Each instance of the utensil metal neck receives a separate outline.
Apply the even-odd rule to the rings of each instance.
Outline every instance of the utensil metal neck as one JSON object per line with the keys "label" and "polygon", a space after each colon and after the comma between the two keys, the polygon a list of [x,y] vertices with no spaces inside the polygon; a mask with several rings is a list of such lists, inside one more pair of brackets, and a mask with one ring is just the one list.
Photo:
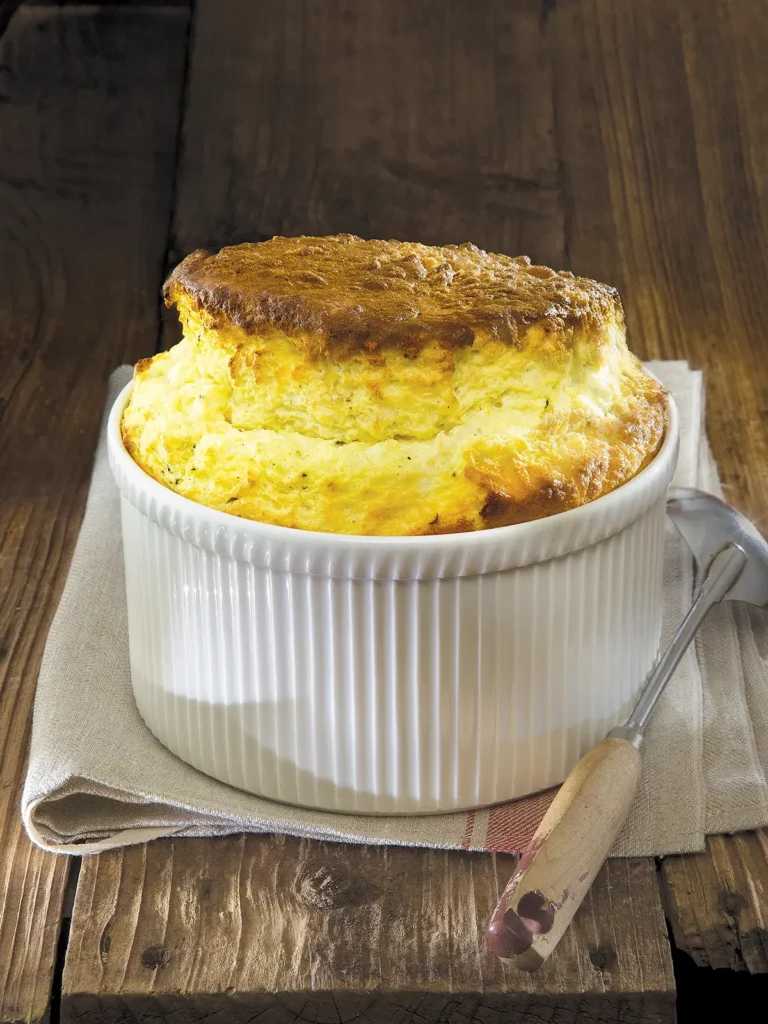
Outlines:
{"label": "utensil metal neck", "polygon": [[723,600],[743,570],[748,557],[741,547],[734,543],[728,543],[711,561],[707,573],[696,598],[675,636],[651,674],[634,709],[624,725],[612,731],[610,735],[628,740],[639,747],[644,729],[669,679],[685,653],[699,626],[713,605]]}

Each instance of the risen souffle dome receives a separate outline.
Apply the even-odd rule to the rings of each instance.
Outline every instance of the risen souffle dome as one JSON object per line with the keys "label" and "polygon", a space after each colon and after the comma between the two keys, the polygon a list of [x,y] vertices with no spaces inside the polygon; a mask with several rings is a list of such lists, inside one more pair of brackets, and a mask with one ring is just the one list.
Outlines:
{"label": "risen souffle dome", "polygon": [[124,446],[143,470],[169,488],[194,501],[237,516],[303,530],[366,535],[418,535],[479,530],[541,518],[587,503],[628,481],[654,457],[665,428],[666,393],[627,349],[623,312],[615,289],[530,263],[529,259],[487,253],[470,244],[438,247],[342,236],[274,239],[188,255],[165,284],[166,302],[177,305],[184,339],[172,349],[137,364],[132,394],[122,421]]}

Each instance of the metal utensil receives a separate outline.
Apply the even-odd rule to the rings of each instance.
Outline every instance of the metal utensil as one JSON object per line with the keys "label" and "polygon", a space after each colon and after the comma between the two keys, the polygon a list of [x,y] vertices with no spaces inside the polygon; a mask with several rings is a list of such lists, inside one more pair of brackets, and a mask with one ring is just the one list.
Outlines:
{"label": "metal utensil", "polygon": [[607,855],[627,815],[639,783],[644,728],[665,687],[709,609],[722,600],[739,600],[763,607],[768,605],[768,543],[744,516],[714,496],[690,488],[671,489],[667,510],[673,523],[691,549],[703,580],[692,606],[674,638],[652,672],[630,717],[583,757],[565,781],[525,851],[494,912],[488,930],[488,945],[497,955],[523,969],[533,972],[546,961],[563,935]]}

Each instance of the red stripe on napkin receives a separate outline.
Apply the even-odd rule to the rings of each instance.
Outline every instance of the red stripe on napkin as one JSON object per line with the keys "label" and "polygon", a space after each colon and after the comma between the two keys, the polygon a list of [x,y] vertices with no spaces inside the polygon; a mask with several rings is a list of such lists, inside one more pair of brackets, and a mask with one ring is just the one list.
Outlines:
{"label": "red stripe on napkin", "polygon": [[476,812],[473,810],[468,812],[466,822],[464,836],[461,845],[461,849],[466,850],[470,848],[476,817]]}
{"label": "red stripe on napkin", "polygon": [[530,841],[551,803],[559,786],[521,799],[491,808],[489,815],[487,833],[481,848],[489,851],[520,854]]}

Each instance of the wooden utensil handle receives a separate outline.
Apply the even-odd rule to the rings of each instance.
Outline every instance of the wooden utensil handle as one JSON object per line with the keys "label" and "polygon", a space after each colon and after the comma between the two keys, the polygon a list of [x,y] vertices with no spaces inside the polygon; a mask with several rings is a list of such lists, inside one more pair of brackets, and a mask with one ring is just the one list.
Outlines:
{"label": "wooden utensil handle", "polygon": [[563,784],[522,857],[499,902],[488,929],[488,945],[497,955],[525,970],[534,971],[545,962],[563,935],[606,857],[626,817],[638,786],[642,761],[639,749],[626,739],[609,737],[592,748],[579,762]]}

